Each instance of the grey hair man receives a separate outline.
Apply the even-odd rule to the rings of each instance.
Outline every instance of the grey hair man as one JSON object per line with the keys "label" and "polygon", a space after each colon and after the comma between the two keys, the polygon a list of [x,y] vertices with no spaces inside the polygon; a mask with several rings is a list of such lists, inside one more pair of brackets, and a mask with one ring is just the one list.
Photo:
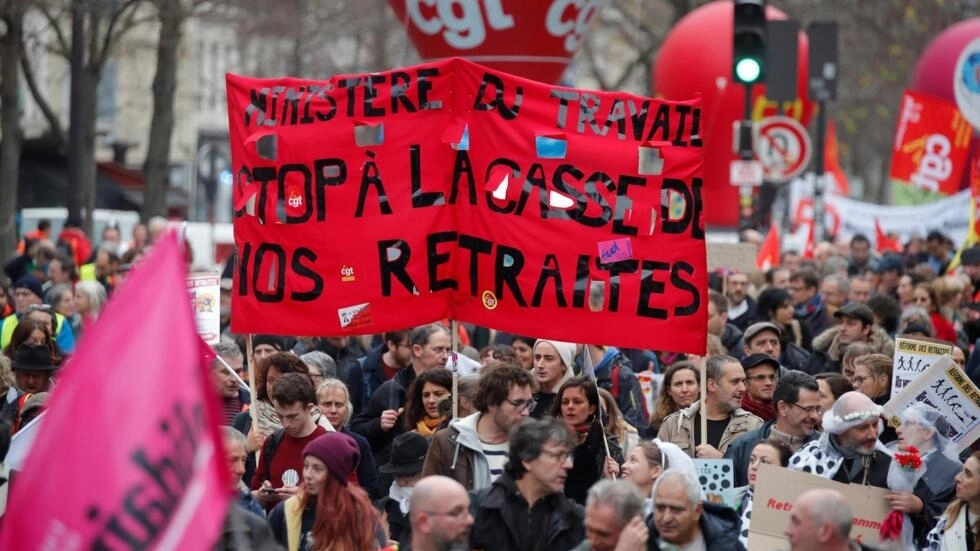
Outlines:
{"label": "grey hair man", "polygon": [[228,425],[232,424],[237,414],[246,410],[246,405],[250,402],[248,391],[240,387],[238,380],[244,373],[244,359],[241,349],[234,343],[227,341],[220,341],[212,347],[218,357],[212,362],[211,371],[211,379],[222,400],[223,424]]}
{"label": "grey hair man", "polygon": [[653,510],[652,525],[648,525],[653,543],[649,549],[702,549],[706,551],[746,551],[738,538],[740,520],[734,510],[728,507],[701,500],[701,486],[694,474],[685,470],[667,469],[653,485]]}
{"label": "grey hair man", "polygon": [[785,534],[789,540],[792,551],[846,551],[855,548],[850,541],[849,536],[852,524],[853,514],[851,508],[840,493],[834,490],[821,488],[807,491],[798,498],[793,505]]}
{"label": "grey hair man", "polygon": [[307,365],[310,370],[310,375],[313,380],[315,387],[319,387],[319,384],[326,378],[338,378],[337,362],[328,354],[322,351],[315,350],[301,355],[300,359]]}
{"label": "grey hair man", "polygon": [[585,521],[586,540],[572,550],[577,551],[644,551],[649,537],[649,530],[643,521],[644,507],[643,497],[635,484],[629,481],[604,479],[599,481],[589,489],[586,502]]}

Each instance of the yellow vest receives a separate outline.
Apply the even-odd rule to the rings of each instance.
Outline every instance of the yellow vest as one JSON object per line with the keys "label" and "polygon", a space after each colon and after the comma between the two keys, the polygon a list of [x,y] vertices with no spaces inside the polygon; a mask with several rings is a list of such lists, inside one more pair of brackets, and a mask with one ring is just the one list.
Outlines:
{"label": "yellow vest", "polygon": [[[0,349],[5,349],[10,342],[15,329],[19,323],[19,319],[16,313],[8,316],[2,320],[2,326],[0,326]],[[62,314],[56,312],[56,319],[57,321],[52,339],[57,341],[57,336],[62,327],[62,325],[66,319]]]}

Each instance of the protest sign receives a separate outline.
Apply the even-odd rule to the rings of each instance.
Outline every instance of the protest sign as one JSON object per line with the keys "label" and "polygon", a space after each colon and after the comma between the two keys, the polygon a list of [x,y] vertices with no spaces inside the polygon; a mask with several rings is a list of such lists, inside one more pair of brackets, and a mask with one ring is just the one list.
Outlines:
{"label": "protest sign", "polygon": [[1,549],[116,549],[127,548],[211,550],[221,530],[231,492],[219,428],[219,412],[208,369],[203,363],[184,281],[183,253],[172,233],[160,241],[124,285],[120,287],[60,377],[31,450],[12,488],[0,536]]}
{"label": "protest sign", "polygon": [[980,392],[977,388],[949,355],[943,355],[883,406],[883,412],[889,424],[895,427],[899,427],[901,411],[916,403],[924,403],[942,412],[952,431],[951,438],[957,445],[958,452],[965,451],[980,435]]}
{"label": "protest sign", "polygon": [[706,245],[708,270],[713,272],[720,269],[731,270],[742,273],[751,273],[757,269],[756,262],[758,254],[759,246],[753,243],[732,243],[708,242]]}
{"label": "protest sign", "polygon": [[197,332],[206,343],[210,345],[218,344],[220,337],[220,275],[216,273],[195,273],[187,276],[187,286],[191,301]]}
{"label": "protest sign", "polygon": [[874,546],[880,542],[879,528],[891,509],[886,499],[889,490],[881,488],[836,482],[813,474],[795,471],[772,465],[762,464],[759,468],[753,500],[751,521],[747,548],[753,551],[783,551],[789,547],[784,532],[789,521],[794,501],[806,491],[817,488],[831,489],[840,492],[852,509],[853,519],[850,537],[862,543]]}
{"label": "protest sign", "polygon": [[239,252],[235,269],[232,330],[238,333],[349,335],[394,330],[449,318],[520,334],[535,334],[563,340],[704,353],[706,337],[706,278],[701,169],[703,157],[700,100],[677,102],[645,98],[619,92],[593,92],[548,85],[497,72],[458,58],[385,72],[335,77],[323,82],[286,78],[266,80],[229,75],[227,81],[233,170],[235,240]]}
{"label": "protest sign", "polygon": [[736,507],[734,487],[734,468],[732,459],[700,459],[694,458],[693,462],[706,499],[711,502],[723,504],[732,507]]}
{"label": "protest sign", "polygon": [[941,356],[945,354],[952,354],[953,345],[945,341],[923,337],[916,337],[905,335],[898,335],[895,340],[895,350],[892,374],[891,397],[895,396],[937,360]]}

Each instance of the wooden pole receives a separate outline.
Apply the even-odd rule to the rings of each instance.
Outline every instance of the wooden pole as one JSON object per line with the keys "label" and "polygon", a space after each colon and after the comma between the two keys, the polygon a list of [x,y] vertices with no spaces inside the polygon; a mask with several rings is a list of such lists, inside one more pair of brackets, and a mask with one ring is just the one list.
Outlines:
{"label": "wooden pole", "polygon": [[699,394],[700,408],[700,416],[701,444],[707,443],[707,416],[705,400],[706,392],[706,362],[707,356],[702,356],[700,363],[700,375],[701,381],[699,386],[700,390]]}
{"label": "wooden pole", "polygon": [[452,382],[451,396],[452,404],[452,418],[455,419],[458,417],[458,406],[459,402],[458,389],[458,348],[459,344],[458,329],[458,322],[455,320],[450,320],[450,326],[452,345],[451,360]]}
{"label": "wooden pole", "polygon": [[249,388],[252,399],[249,409],[249,413],[252,421],[253,430],[258,430],[258,421],[256,403],[257,397],[256,386],[255,362],[252,345],[252,334],[246,334],[246,354],[248,367],[249,381]]}

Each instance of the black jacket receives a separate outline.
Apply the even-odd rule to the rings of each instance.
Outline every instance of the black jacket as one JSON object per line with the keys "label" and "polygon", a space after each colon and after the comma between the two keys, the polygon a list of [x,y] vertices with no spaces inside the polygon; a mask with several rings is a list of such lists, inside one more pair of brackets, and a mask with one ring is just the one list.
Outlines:
{"label": "black jacket", "polygon": [[[748,486],[747,472],[752,451],[756,444],[768,438],[777,419],[773,419],[764,423],[761,427],[738,436],[727,449],[724,458],[733,460],[734,476],[734,487]],[[811,441],[819,437],[820,432],[814,431],[804,443]]]}
{"label": "black jacket", "polygon": [[726,323],[724,327],[723,332],[720,338],[723,346],[725,347],[729,354],[739,360],[744,359],[743,338],[743,331],[735,325],[731,323]]}
{"label": "black jacket", "polygon": [[386,349],[386,345],[382,344],[373,348],[363,357],[359,360],[363,379],[363,398],[365,405],[376,389],[380,387],[387,379],[386,379],[382,361],[382,357]]}
{"label": "black jacket", "polygon": [[[738,539],[741,523],[739,516],[732,508],[726,506],[704,501],[702,514],[699,520],[699,527],[708,551],[747,551]],[[650,532],[648,543],[648,551],[661,551],[658,541],[659,535],[652,518],[647,521]]]}
{"label": "black jacket", "polygon": [[275,540],[265,519],[247,510],[233,502],[229,506],[220,539],[213,546],[213,551],[226,551],[248,549],[255,551],[278,551],[283,549]]}
{"label": "black jacket", "polygon": [[746,297],[747,305],[747,309],[741,316],[735,317],[729,316],[728,322],[734,325],[744,332],[748,327],[759,320],[759,315],[756,301],[750,297]]}
{"label": "black jacket", "polygon": [[962,465],[937,452],[926,455],[925,462],[926,470],[911,492],[923,502],[923,509],[918,515],[910,515],[913,525],[913,534],[916,542],[923,549],[926,545],[926,537],[937,523],[938,517],[942,515],[946,507],[955,496],[955,482],[954,478],[962,469]]}
{"label": "black jacket", "polygon": [[[406,390],[415,377],[414,369],[408,367],[401,370],[390,380],[383,383],[374,393],[361,412],[349,423],[352,431],[364,437],[370,445],[377,466],[381,466],[388,462],[393,439],[404,431],[403,423],[397,422],[390,431],[382,431],[380,424],[380,417],[384,411],[404,407],[406,399]],[[390,485],[392,478],[386,475],[382,475],[378,484],[382,491]]]}
{"label": "black jacket", "polygon": [[530,510],[523,496],[519,492],[515,482],[506,471],[490,487],[471,493],[471,511],[475,520],[470,532],[470,547],[474,550],[496,551],[500,550],[517,551],[555,551],[572,549],[585,538],[584,525],[584,509],[561,494],[552,494],[541,499]]}

